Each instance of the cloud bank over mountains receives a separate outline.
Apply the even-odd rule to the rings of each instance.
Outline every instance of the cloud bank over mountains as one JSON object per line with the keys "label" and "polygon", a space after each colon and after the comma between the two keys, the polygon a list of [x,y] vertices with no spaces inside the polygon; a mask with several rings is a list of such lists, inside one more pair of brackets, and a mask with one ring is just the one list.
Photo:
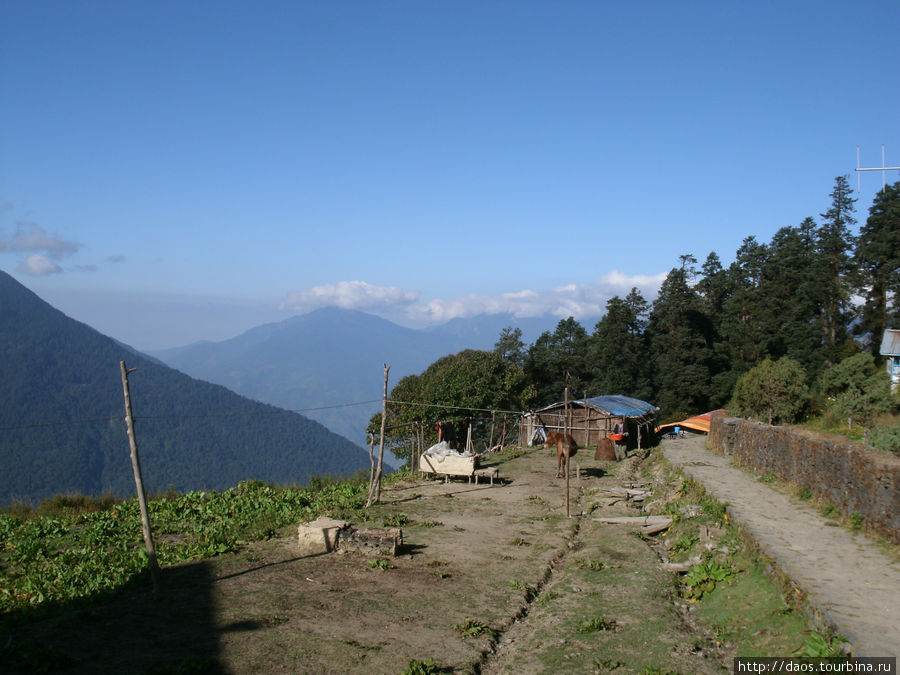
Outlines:
{"label": "cloud bank over mountains", "polygon": [[420,295],[418,291],[407,291],[395,286],[376,286],[363,281],[342,281],[335,284],[328,284],[315,286],[309,289],[289,292],[281,305],[281,309],[299,313],[304,313],[323,307],[335,306],[339,308],[373,312],[380,310],[412,305]]}
{"label": "cloud bank over mountains", "polygon": [[614,296],[624,296],[635,286],[649,301],[654,298],[666,274],[628,276],[614,269],[593,284],[569,284],[549,290],[537,291],[529,289],[495,295],[471,294],[457,298],[420,301],[421,293],[392,286],[378,286],[362,281],[345,281],[289,292],[281,304],[282,310],[298,313],[306,313],[322,307],[333,306],[379,314],[388,314],[395,318],[419,324],[436,324],[459,318],[469,318],[483,314],[509,313],[519,318],[531,318],[549,315],[563,318],[568,317],[598,316],[605,313],[607,301]]}

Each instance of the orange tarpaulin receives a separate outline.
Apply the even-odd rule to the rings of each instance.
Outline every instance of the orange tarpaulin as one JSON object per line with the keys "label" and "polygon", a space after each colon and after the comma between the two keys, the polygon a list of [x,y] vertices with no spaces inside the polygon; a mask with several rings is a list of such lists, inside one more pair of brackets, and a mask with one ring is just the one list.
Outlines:
{"label": "orange tarpaulin", "polygon": [[722,409],[716,410],[694,416],[679,422],[675,422],[663,425],[657,428],[657,433],[664,429],[669,429],[677,426],[705,433],[709,433],[711,416],[715,413],[722,413],[727,414],[727,410]]}

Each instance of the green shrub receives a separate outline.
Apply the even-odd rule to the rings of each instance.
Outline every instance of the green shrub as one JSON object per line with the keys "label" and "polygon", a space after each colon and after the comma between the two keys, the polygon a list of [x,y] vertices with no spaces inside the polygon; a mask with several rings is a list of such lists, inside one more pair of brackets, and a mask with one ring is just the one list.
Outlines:
{"label": "green shrub", "polygon": [[835,516],[839,513],[838,509],[834,505],[829,503],[824,505],[821,510],[821,515],[826,518]]}
{"label": "green shrub", "polygon": [[887,425],[877,425],[870,430],[868,437],[869,444],[876,448],[889,452],[900,455],[900,424],[889,424]]}
{"label": "green shrub", "polygon": [[576,631],[579,633],[586,633],[602,631],[612,631],[616,630],[617,625],[615,620],[608,620],[601,617],[596,617],[581,623]]}
{"label": "green shrub", "polygon": [[492,639],[496,636],[496,632],[490,628],[486,624],[467,617],[464,623],[454,626],[465,638],[476,637],[484,635]]}
{"label": "green shrub", "polygon": [[803,646],[796,651],[794,655],[806,658],[828,658],[840,656],[842,652],[842,647],[846,640],[842,635],[824,636],[814,631],[810,631],[804,641]]}
{"label": "green shrub", "polygon": [[71,514],[105,511],[122,501],[110,492],[98,497],[87,496],[82,494],[55,495],[41,502],[37,510],[38,514],[49,516],[59,516]]}
{"label": "green shrub", "polygon": [[854,421],[865,427],[878,416],[889,411],[894,406],[889,380],[881,369],[875,363],[874,357],[868,353],[860,353],[847,358],[823,371],[819,379],[818,385],[822,393],[828,400],[828,405],[841,418],[847,421],[847,426],[852,429]]}
{"label": "green shrub", "polygon": [[403,671],[401,675],[432,675],[441,673],[442,670],[431,657],[423,661],[413,659],[410,660],[407,669]]}
{"label": "green shrub", "polygon": [[385,515],[383,519],[383,527],[401,527],[411,523],[410,519],[403,513],[397,513]]}
{"label": "green shrub", "polygon": [[703,563],[692,566],[683,579],[685,587],[684,596],[691,600],[698,600],[715,589],[717,584],[728,579],[735,574],[733,569],[713,561]]}
{"label": "green shrub", "polygon": [[809,391],[806,383],[807,375],[800,363],[787,357],[783,357],[776,361],[767,358],[742,376],[735,386],[731,407],[741,416],[757,418],[770,424],[781,423],[792,423],[799,420],[809,401]]}

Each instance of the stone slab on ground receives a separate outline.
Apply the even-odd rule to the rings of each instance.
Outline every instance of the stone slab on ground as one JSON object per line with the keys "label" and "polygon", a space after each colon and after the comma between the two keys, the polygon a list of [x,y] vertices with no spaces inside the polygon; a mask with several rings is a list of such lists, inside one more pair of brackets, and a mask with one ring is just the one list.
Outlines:
{"label": "stone slab on ground", "polygon": [[732,465],[729,458],[717,455],[707,449],[705,436],[663,440],[662,449],[667,460],[701,485],[720,502],[727,504],[730,517],[741,525],[762,550],[807,598],[826,622],[832,625],[849,640],[855,655],[878,657],[900,655],[900,564],[862,534],[831,525],[811,506],[760,481],[756,475]]}
{"label": "stone slab on ground", "polygon": [[396,528],[356,528],[348,522],[325,517],[301,524],[298,528],[298,542],[301,555],[307,556],[324,554],[339,550],[345,552],[351,551],[369,554],[396,556],[403,543],[402,529]]}
{"label": "stone slab on ground", "polygon": [[301,524],[298,528],[298,542],[301,555],[319,555],[331,552],[337,549],[341,531],[350,526],[348,522],[325,517],[321,517],[314,521]]}

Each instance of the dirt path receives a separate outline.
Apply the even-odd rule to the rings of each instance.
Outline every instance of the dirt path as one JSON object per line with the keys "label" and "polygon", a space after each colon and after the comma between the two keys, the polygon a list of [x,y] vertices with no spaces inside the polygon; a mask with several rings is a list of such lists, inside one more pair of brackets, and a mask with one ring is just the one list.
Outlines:
{"label": "dirt path", "polygon": [[619,525],[598,523],[597,516],[632,516],[641,512],[624,502],[611,506],[601,506],[596,499],[602,488],[629,485],[638,477],[639,457],[632,457],[620,464],[608,463],[608,473],[579,491],[579,525],[540,593],[524,615],[505,631],[482,664],[481,673],[588,673],[612,671],[626,673],[664,672],[701,674],[727,672],[730,661],[721,658],[705,635],[696,632],[679,610],[671,573],[664,572],[656,554],[635,530]]}
{"label": "dirt path", "polygon": [[298,555],[295,529],[267,542],[250,544],[237,553],[164,570],[165,597],[150,601],[146,588],[137,587],[110,601],[99,600],[25,627],[14,635],[18,644],[31,645],[53,672],[400,673],[413,661],[433,661],[444,672],[584,673],[613,669],[618,673],[664,672],[715,673],[725,671],[703,636],[687,625],[678,609],[673,575],[662,570],[655,552],[629,528],[595,522],[593,515],[635,513],[627,505],[598,506],[597,491],[631,478],[635,462],[597,462],[585,451],[573,458],[570,519],[564,516],[564,480],[555,478],[556,460],[547,450],[532,450],[500,465],[502,484],[426,481],[386,489],[370,524],[380,526],[385,519],[404,521],[405,553],[381,565],[361,554]]}
{"label": "dirt path", "polygon": [[825,620],[848,638],[857,656],[897,656],[900,652],[900,563],[886,554],[862,534],[850,532],[823,517],[811,506],[760,481],[757,476],[732,465],[727,457],[716,455],[706,448],[704,436],[663,441],[663,452],[671,463],[700,483],[721,502],[727,503],[731,515],[820,612]]}

